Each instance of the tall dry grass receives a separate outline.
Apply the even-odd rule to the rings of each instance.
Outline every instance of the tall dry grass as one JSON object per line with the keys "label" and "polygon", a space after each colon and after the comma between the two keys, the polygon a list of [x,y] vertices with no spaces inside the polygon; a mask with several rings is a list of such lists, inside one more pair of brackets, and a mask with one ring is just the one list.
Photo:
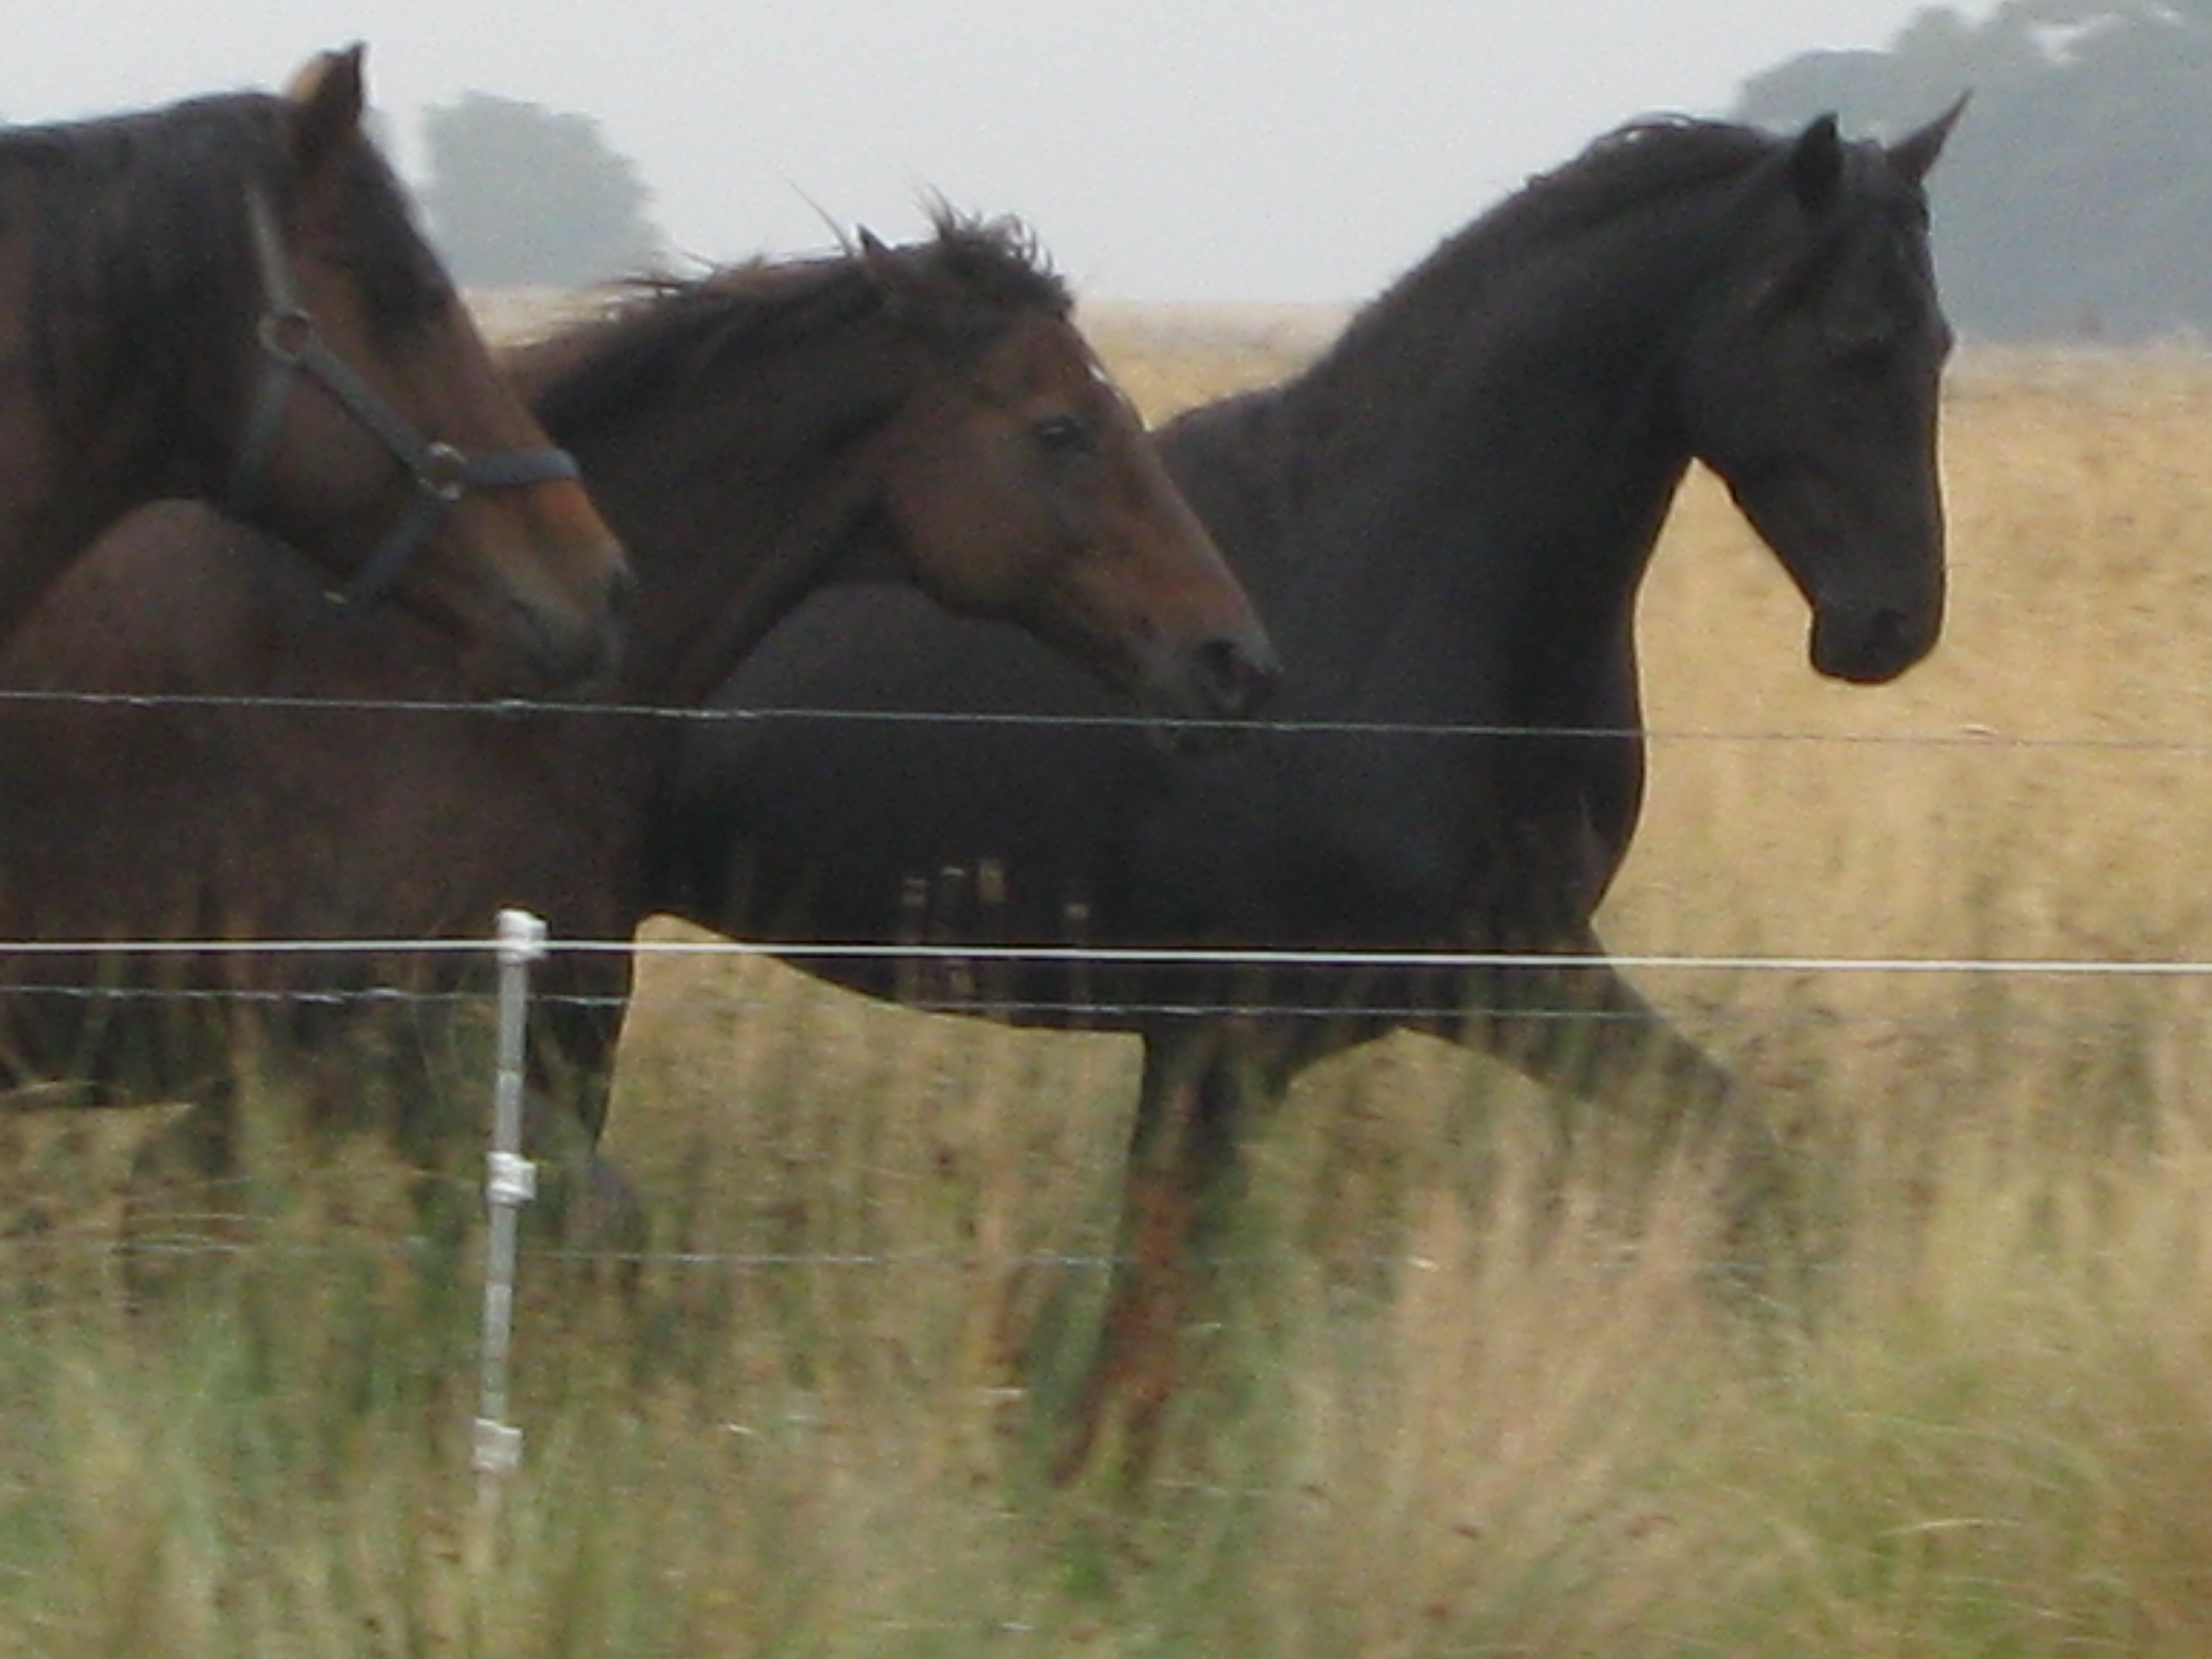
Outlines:
{"label": "tall dry grass", "polygon": [[[1199,1337],[1155,1475],[1133,1492],[1044,1484],[1046,1431],[1095,1313],[1136,1060],[1123,1039],[1035,1036],[836,998],[763,963],[655,957],[630,1030],[611,1146],[653,1203],[658,1251],[628,1300],[589,1294],[575,1263],[527,1258],[514,1416],[529,1443],[495,1517],[481,1515],[466,1467],[475,1340],[472,1260],[459,1244],[416,1241],[400,1176],[374,1148],[303,1151],[278,1128],[255,1141],[253,1249],[203,1262],[151,1306],[128,1306],[106,1249],[128,1127],[55,1114],[1,1119],[9,1183],[0,1372],[0,1655],[2200,1655],[2212,1650],[2212,1249],[2203,994],[2191,980],[1654,972],[1650,994],[1772,1092],[1831,1181],[1826,1257],[1802,1316],[1746,1322],[1717,1305],[1703,1275],[1711,1213],[1691,1174],[1671,1174],[1632,1220],[1595,1159],[1550,1186],[1546,1103],[1486,1063],[1405,1039],[1320,1067],[1255,1137],[1224,1316]],[[1823,685],[1804,668],[1802,607],[1708,479],[1686,491],[1656,565],[1642,628],[1656,750],[1650,816],[1606,922],[1618,948],[1652,953],[2193,959],[2211,937],[2202,866],[2212,368],[2191,358],[1979,357],[1960,366],[1946,422],[1955,595],[1947,643],[1928,665],[1880,692]],[[1117,319],[1109,350],[1152,412],[1283,369],[1302,344],[1151,337]]]}

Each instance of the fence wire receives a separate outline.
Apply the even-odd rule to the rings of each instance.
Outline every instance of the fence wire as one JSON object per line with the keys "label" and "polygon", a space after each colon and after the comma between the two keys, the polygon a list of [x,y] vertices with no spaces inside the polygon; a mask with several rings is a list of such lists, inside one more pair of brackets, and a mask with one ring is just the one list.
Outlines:
{"label": "fence wire", "polygon": [[[1130,947],[903,940],[887,943],[646,939],[553,939],[548,956],[626,955],[636,961],[773,958],[802,968],[875,962],[953,969],[1140,969],[1185,974],[1214,986],[1241,974],[1266,985],[1324,975],[1357,984],[1364,976],[1603,969],[1643,975],[1958,978],[2162,983],[2212,979],[2212,959],[1717,953],[1638,951],[1593,956],[1517,951],[1248,949],[1218,945]],[[824,708],[675,708],[623,704],[82,692],[0,689],[0,705],[61,704],[131,708],[306,710],[489,720],[607,718],[691,726],[781,723],[1214,732],[1226,729],[1288,736],[1614,742],[1701,745],[1770,745],[2194,756],[2212,754],[2212,738],[2014,734],[1977,725],[1944,732],[1889,733],[1706,728],[1552,728],[1481,723],[1297,720],[1170,721],[1134,714],[1072,716],[998,712],[952,714]],[[485,991],[383,983],[273,988],[43,982],[27,974],[27,964],[47,959],[139,961],[158,976],[161,958],[477,957],[491,962],[497,948],[491,938],[386,937],[338,939],[94,939],[0,940],[0,997],[70,998],[94,1006],[140,1002],[328,1008],[483,1007]],[[1301,1018],[1390,1019],[1434,1012],[1367,995],[1260,1003],[1224,994],[1142,1000],[1096,995],[1054,1000],[994,997],[987,991],[902,999],[912,1009],[1076,1026],[1261,1012]],[[1980,1025],[2063,1030],[2119,1030],[2119,1020],[2017,1009],[1911,1014],[1822,1009],[1823,1024],[1855,1028]],[[667,1259],[684,1265],[891,1265],[892,1258],[866,1253],[838,1257],[676,1253]],[[655,985],[654,1000],[749,1010],[769,1006],[727,991]],[[615,1012],[634,1000],[538,988],[532,1000],[544,1006]],[[1700,1022],[1788,1022],[1788,1010],[1700,1007]],[[1518,1018],[1636,1018],[1563,1009],[1549,1014],[1516,1005]],[[1455,1006],[1471,1016],[1507,1012],[1476,1000]]]}
{"label": "fence wire", "polygon": [[1948,732],[1843,732],[1712,727],[1536,726],[1464,721],[1420,721],[1259,717],[1214,720],[1139,713],[1045,714],[1015,711],[888,710],[811,706],[767,708],[690,707],[508,698],[465,699],[356,698],[164,691],[151,693],[0,688],[0,704],[208,711],[322,712],[489,719],[587,718],[696,726],[799,723],[1000,729],[1120,730],[1160,735],[1231,736],[1253,735],[1618,742],[1626,740],[1673,744],[1893,747],[1909,750],[1974,749],[2052,752],[2212,754],[2212,738],[2097,734],[2012,733],[1972,722]]}
{"label": "fence wire", "polygon": [[[992,944],[781,942],[646,938],[550,940],[548,956],[626,956],[636,960],[772,960],[796,969],[869,963],[967,971],[975,984],[958,992],[911,991],[892,1000],[915,1013],[973,1016],[1034,1026],[1119,1029],[1144,1022],[1257,1016],[1306,1020],[1419,1020],[1437,1015],[1435,1003],[1378,996],[1361,982],[1400,976],[1470,975],[1526,969],[1616,971],[1650,976],[1879,978],[2162,982],[2212,981],[2212,959],[1754,955],[1643,952],[1588,955],[1498,951],[1050,946]],[[93,1010],[153,1005],[212,1009],[455,1010],[487,1006],[490,991],[386,983],[295,987],[163,985],[155,969],[153,982],[67,982],[18,976],[0,978],[0,999],[61,1000]],[[100,939],[0,941],[0,960],[222,957],[484,957],[491,948],[483,939],[394,937],[348,939]],[[1188,975],[1212,989],[1204,994],[1138,998],[1083,986],[1063,998],[1000,994],[988,988],[991,969],[1060,968],[1077,978],[1091,969],[1128,969]],[[2067,1018],[2023,1011],[1941,1015],[1824,1009],[1820,1018],[1832,1024],[1899,1030],[1936,1024],[2089,1030],[2117,1025],[2092,1014]],[[1520,1021],[1638,1022],[1640,1013],[1490,1002],[1477,991],[1451,1000],[1452,1013],[1474,1019],[1510,1014]],[[726,989],[658,984],[649,993],[656,1006],[766,1010],[768,999]],[[538,1007],[619,1014],[639,997],[539,988],[532,1000]],[[1698,1018],[1720,1024],[1787,1022],[1787,1010],[1737,1011],[1701,1008]],[[1333,984],[1298,999],[1292,987],[1318,979],[1352,988],[1340,994]],[[1224,976],[1248,978],[1233,990],[1222,988]]]}

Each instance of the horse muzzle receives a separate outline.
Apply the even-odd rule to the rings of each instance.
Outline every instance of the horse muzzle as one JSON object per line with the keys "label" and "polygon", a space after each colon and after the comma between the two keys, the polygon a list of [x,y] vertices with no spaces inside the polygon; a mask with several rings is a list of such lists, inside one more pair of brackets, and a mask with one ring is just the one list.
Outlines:
{"label": "horse muzzle", "polygon": [[1272,644],[1262,633],[1249,638],[1221,635],[1201,640],[1177,653],[1171,666],[1147,676],[1139,695],[1146,712],[1158,720],[1158,734],[1176,753],[1196,755],[1220,750],[1240,741],[1243,724],[1255,717],[1271,700],[1280,677],[1280,665]]}
{"label": "horse muzzle", "polygon": [[1810,641],[1810,660],[1816,672],[1827,678],[1856,684],[1878,684],[1894,680],[1928,656],[1940,637],[1942,617],[1941,603],[1910,607],[1871,600],[1823,605],[1816,611]]}

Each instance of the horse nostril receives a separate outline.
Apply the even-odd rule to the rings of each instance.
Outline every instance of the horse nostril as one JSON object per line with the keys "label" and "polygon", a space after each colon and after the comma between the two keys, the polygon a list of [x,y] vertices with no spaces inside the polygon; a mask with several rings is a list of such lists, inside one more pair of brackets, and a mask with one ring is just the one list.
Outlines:
{"label": "horse nostril", "polygon": [[1254,714],[1263,705],[1273,690],[1278,672],[1272,660],[1255,656],[1234,639],[1218,638],[1207,641],[1199,649],[1199,664],[1205,692],[1221,716],[1243,719]]}

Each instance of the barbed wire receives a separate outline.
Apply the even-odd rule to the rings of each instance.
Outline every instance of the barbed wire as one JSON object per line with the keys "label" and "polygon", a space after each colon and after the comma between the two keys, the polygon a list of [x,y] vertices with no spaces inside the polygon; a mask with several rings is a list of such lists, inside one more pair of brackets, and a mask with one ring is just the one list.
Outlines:
{"label": "barbed wire", "polygon": [[[1806,979],[1932,978],[2178,985],[2212,983],[2212,961],[1625,953],[1611,956],[1488,951],[1310,951],[638,939],[551,940],[548,955],[777,961],[822,984],[821,969],[873,962],[894,966],[895,990],[857,995],[913,1013],[962,1016],[1037,1031],[1115,1033],[1166,1022],[1245,1018],[1432,1026],[1439,1020],[1642,1024],[1647,1013],[1516,1000],[1509,1006],[1481,994],[1484,975],[1537,969]],[[88,1012],[143,1006],[295,1012],[340,1018],[379,1011],[484,1011],[492,988],[449,984],[173,984],[149,965],[137,977],[69,981],[21,975],[0,980],[0,1004],[77,1003]],[[1708,1026],[1772,1026],[1799,1022],[1895,1032],[1926,1028],[2097,1032],[2130,1024],[2100,1006],[2057,1015],[2024,1006],[1889,1011],[1822,1003],[1805,1006],[1692,1005],[1667,1013]],[[496,947],[489,939],[161,939],[0,942],[0,959],[116,957],[148,963],[195,956],[329,958],[331,955],[482,957],[488,969]],[[787,994],[665,979],[623,992],[533,986],[534,1006],[618,1018],[635,1003],[667,1016],[687,1009],[768,1016],[789,1008]],[[995,976],[1041,969],[1066,973],[1068,988],[1058,994],[993,982]]]}
{"label": "barbed wire", "polygon": [[[1436,1005],[1358,998],[1290,1001],[1277,994],[1243,1000],[1011,997],[981,993],[904,994],[867,1000],[917,1014],[957,1016],[1048,1030],[1113,1034],[1141,1022],[1256,1017],[1323,1021],[1422,1022],[1439,1018]],[[489,991],[421,990],[398,987],[271,988],[82,985],[0,981],[0,999],[58,999],[106,1007],[143,1002],[191,1006],[298,1007],[322,1011],[372,1007],[482,1008],[489,1003]],[[2057,1016],[2019,1009],[1894,1012],[1823,1006],[1802,1009],[1763,1006],[1754,1008],[1704,1006],[1669,1013],[1708,1026],[1765,1026],[1799,1020],[1857,1029],[2037,1030],[2076,1033],[2130,1030],[2132,1022],[2104,1012]],[[633,997],[538,991],[532,1000],[540,1006],[619,1015],[635,1001],[646,1000],[663,1014],[679,1008],[772,1015],[789,1005],[773,996],[661,987]],[[1647,1023],[1648,1016],[1632,1012],[1495,1004],[1474,1000],[1451,1002],[1450,1016],[1472,1021],[1509,1016],[1519,1022],[1635,1025]]]}
{"label": "barbed wire", "polygon": [[[1945,975],[1960,974],[2043,977],[2212,978],[2212,958],[1913,957],[1625,951],[1592,954],[1539,951],[1254,947],[1216,945],[1115,946],[975,942],[854,942],[635,939],[551,939],[546,942],[548,954],[773,958],[799,964],[817,962],[934,964],[1245,969],[1258,973],[1300,971],[1469,973],[1537,970],[1687,971],[1743,974]],[[0,939],[0,957],[493,955],[493,939],[445,936],[327,939],[229,938]],[[164,994],[163,988],[75,987],[27,981],[0,988],[56,994]],[[414,995],[407,988],[386,986],[346,990],[310,987],[304,994],[358,997]],[[295,993],[240,988],[246,995],[291,995]],[[218,987],[191,994],[231,994]]]}
{"label": "barbed wire", "polygon": [[[1200,964],[1209,967],[1525,968],[1529,967],[1692,968],[1815,973],[1960,973],[2171,979],[2212,977],[2212,963],[2095,959],[2011,959],[1626,954],[1577,957],[1520,952],[1252,951],[1217,948],[1103,948],[912,943],[866,946],[762,941],[640,939],[550,941],[549,953],[626,951],[646,956],[875,957],[959,962],[1042,960],[1064,963]],[[979,1266],[1109,1271],[1115,1258],[1098,1252],[1042,1249],[988,1256],[970,1249],[790,1250],[757,1248],[594,1249],[547,1244],[530,1250],[532,1259],[591,1267],[751,1273],[805,1269],[904,1270]],[[262,1255],[337,1257],[335,1247],[245,1237],[202,1236],[194,1216],[163,1217],[161,1228],[125,1244],[91,1228],[81,1233],[7,1242],[45,1256],[76,1250],[103,1257],[123,1252],[141,1257]],[[86,953],[119,948],[140,956],[218,950],[223,953],[429,950],[495,954],[499,938],[435,939],[36,941],[35,951]],[[196,1000],[242,995],[251,1000],[486,1002],[483,995],[380,986],[353,989],[191,988],[181,994]],[[0,985],[0,994],[30,992],[100,998],[176,996],[179,992],[158,987],[45,987]],[[533,988],[529,999],[619,1008],[626,998],[571,998]],[[989,1014],[1003,1012],[985,1000],[939,1002],[935,1011]],[[419,1251],[420,1240],[387,1237],[377,1248],[402,1257]],[[1247,1006],[1218,1004],[1177,1007],[1191,1015],[1255,1012]],[[1087,1004],[1078,1011],[1106,1018],[1131,1004]],[[1300,1011],[1341,1018],[1347,1009],[1334,1004]],[[1561,1009],[1551,1018],[1584,1018],[1579,1011]],[[764,999],[748,999],[744,1006],[768,1007]]]}
{"label": "barbed wire", "polygon": [[1538,726],[1494,722],[1266,718],[1204,720],[1127,713],[1062,714],[1012,711],[856,709],[813,706],[776,708],[670,707],[647,704],[517,699],[356,698],[211,693],[148,693],[0,688],[0,707],[48,705],[123,708],[460,716],[499,720],[594,718],[696,726],[808,723],[871,726],[1121,731],[1210,736],[1248,734],[1547,741],[1938,748],[2130,753],[2212,754],[2212,738],[2014,733],[1974,723],[1948,732],[1880,732],[1650,726],[1633,727]]}
{"label": "barbed wire", "polygon": [[[166,1259],[337,1262],[373,1256],[400,1263],[435,1260],[441,1243],[424,1235],[355,1226],[343,1242],[313,1242],[300,1238],[282,1222],[254,1224],[254,1218],[233,1212],[211,1212],[204,1217],[160,1218],[181,1224],[178,1231],[120,1242],[106,1223],[83,1223],[62,1231],[0,1238],[0,1259],[70,1255],[94,1261],[126,1255],[149,1262]],[[967,1247],[807,1250],[734,1248],[601,1249],[533,1242],[525,1247],[524,1255],[533,1264],[630,1270],[648,1267],[762,1273],[818,1268],[973,1273],[980,1269],[1048,1269],[1106,1273],[1133,1260],[1106,1250],[1031,1249],[998,1253]],[[1288,1249],[1262,1255],[1249,1249],[1206,1252],[1194,1259],[1213,1267],[1261,1265],[1286,1257]],[[1365,1258],[1370,1266],[1424,1265],[1416,1253],[1377,1252]],[[196,1224],[210,1228],[204,1236],[184,1231]]]}

